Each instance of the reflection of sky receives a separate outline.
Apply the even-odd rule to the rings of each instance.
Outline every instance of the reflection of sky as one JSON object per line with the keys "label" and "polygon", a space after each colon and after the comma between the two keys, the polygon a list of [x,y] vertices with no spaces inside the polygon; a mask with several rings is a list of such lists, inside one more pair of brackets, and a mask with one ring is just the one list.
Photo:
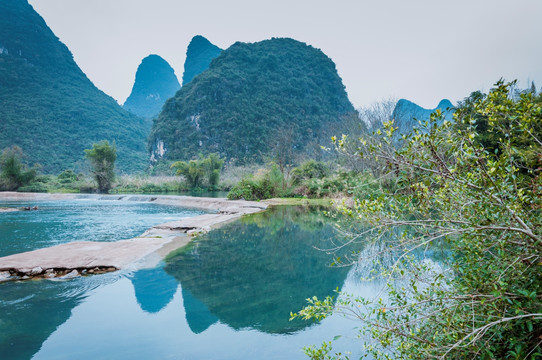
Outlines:
{"label": "reflection of sky", "polygon": [[278,336],[262,333],[255,330],[244,330],[236,331],[218,321],[197,335],[191,330],[186,320],[185,306],[181,286],[178,285],[170,302],[158,312],[150,313],[142,309],[136,298],[133,286],[129,279],[123,278],[118,281],[96,290],[82,303],[72,310],[72,316],[54,332],[43,344],[39,352],[35,354],[35,359],[98,359],[102,358],[135,359],[164,359],[168,358],[183,359],[285,359],[305,358],[301,348],[311,344],[319,344],[356,326],[355,322],[339,317],[332,317],[315,326],[310,327],[295,334]]}

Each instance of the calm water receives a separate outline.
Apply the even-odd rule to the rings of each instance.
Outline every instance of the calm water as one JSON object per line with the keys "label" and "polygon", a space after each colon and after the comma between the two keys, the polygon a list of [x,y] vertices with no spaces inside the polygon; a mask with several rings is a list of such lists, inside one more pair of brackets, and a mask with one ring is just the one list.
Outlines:
{"label": "calm water", "polygon": [[36,211],[27,211],[0,213],[0,256],[4,256],[73,241],[115,241],[132,238],[139,235],[152,226],[174,220],[204,213],[200,211],[189,210],[173,206],[164,206],[151,203],[132,201],[81,199],[80,200],[58,201],[10,202],[0,202],[0,207],[20,207],[37,205],[40,209]]}
{"label": "calm water", "polygon": [[[336,229],[320,210],[306,210],[295,207],[282,207],[247,217],[210,233],[172,254],[159,267],[132,272],[119,272],[64,281],[37,281],[0,284],[0,359],[290,359],[305,359],[302,347],[330,340],[336,335],[348,333],[358,324],[337,314],[319,323],[289,320],[290,311],[299,311],[308,297],[331,295],[336,288],[368,296],[379,292],[380,284],[355,281],[360,276],[348,268],[328,267],[332,259],[327,253],[315,248],[330,248],[337,239]],[[359,347],[359,339],[343,337],[334,345],[334,349]],[[80,225],[85,233],[94,225]],[[39,215],[37,213],[17,214],[22,217]],[[36,222],[27,218],[30,227]],[[56,225],[57,219],[52,217],[50,221]]]}

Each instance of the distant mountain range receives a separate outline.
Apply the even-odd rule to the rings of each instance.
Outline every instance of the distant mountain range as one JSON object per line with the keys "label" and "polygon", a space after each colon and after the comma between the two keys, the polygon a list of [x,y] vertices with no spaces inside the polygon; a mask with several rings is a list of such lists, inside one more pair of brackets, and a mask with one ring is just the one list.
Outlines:
{"label": "distant mountain range", "polygon": [[165,101],[174,95],[181,87],[173,69],[164,59],[157,55],[150,55],[143,59],[137,70],[133,87],[130,95],[125,102],[123,107],[134,114],[146,118],[152,118],[159,114]]}
{"label": "distant mountain range", "polygon": [[200,35],[196,35],[192,39],[188,46],[184,65],[183,82],[183,86],[190,82],[196,76],[200,74],[208,68],[212,60],[218,56],[223,50],[213,44],[204,37]]}
{"label": "distant mountain range", "polygon": [[392,116],[395,124],[399,129],[399,133],[409,133],[416,125],[417,127],[420,121],[425,121],[430,119],[430,115],[438,109],[442,111],[445,120],[452,121],[455,108],[451,102],[447,99],[442,99],[434,109],[426,109],[406,99],[400,99],[395,106]]}
{"label": "distant mountain range", "polygon": [[[157,116],[160,112],[166,100],[174,96],[181,86],[173,69],[168,62],[159,56],[152,54],[143,59],[137,70],[133,87],[130,95],[125,102],[123,107],[132,113],[147,119],[151,119]],[[206,70],[209,66],[212,60],[220,54],[222,50],[200,35],[193,37],[187,48],[186,58],[184,64],[183,85],[189,82],[196,76]]]}
{"label": "distant mountain range", "polygon": [[319,146],[329,141],[330,136],[337,133],[342,117],[355,111],[347,96],[344,86],[332,60],[321,51],[296,40],[284,38],[275,38],[255,43],[236,43],[222,53],[211,62],[209,68],[184,85],[174,98],[167,101],[153,126],[150,137],[151,156],[154,160],[163,157],[170,159],[189,159],[205,153],[216,152],[229,159],[235,159],[242,163],[261,161],[279,148],[288,148],[297,154],[321,151]]}
{"label": "distant mountain range", "polygon": [[[321,154],[320,145],[327,143],[330,137],[341,132],[342,118],[355,112],[332,60],[318,49],[293,39],[277,38],[249,44],[238,42],[223,51],[198,34],[188,45],[182,88],[170,65],[158,55],[150,55],[143,60],[137,71],[131,94],[123,105],[139,117],[121,108],[116,101],[95,87],[77,65],[67,47],[61,43],[26,0],[0,0],[0,149],[15,145],[21,146],[28,163],[41,163],[44,173],[58,173],[66,169],[83,170],[88,166],[83,150],[102,140],[109,140],[117,145],[117,168],[123,172],[143,171],[153,159],[189,159],[216,151],[223,157],[243,163],[264,161],[282,151],[317,157]],[[152,129],[149,119],[156,117]]]}
{"label": "distant mountain range", "polygon": [[69,168],[80,169],[86,165],[83,149],[91,147],[93,143],[106,139],[116,143],[118,156],[117,165],[120,170],[130,172],[143,170],[147,163],[145,143],[150,124],[122,109],[115,100],[96,88],[75,63],[72,55],[66,46],[59,41],[43,20],[25,0],[0,0],[0,149],[14,145],[21,147],[29,163],[41,163],[44,172],[56,173]]}

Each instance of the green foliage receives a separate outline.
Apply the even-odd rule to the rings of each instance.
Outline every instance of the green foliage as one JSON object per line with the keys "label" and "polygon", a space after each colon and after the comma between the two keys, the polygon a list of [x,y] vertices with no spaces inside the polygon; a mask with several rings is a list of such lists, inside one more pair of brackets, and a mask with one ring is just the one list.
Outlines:
{"label": "green foliage", "polygon": [[258,173],[246,176],[231,188],[228,198],[233,199],[260,200],[279,197],[331,198],[361,196],[379,191],[380,184],[368,184],[371,177],[368,173],[338,169],[332,171],[326,163],[309,160],[297,168],[293,168],[291,182],[289,184],[285,179],[285,174],[281,172],[277,164],[272,164],[270,168],[265,170],[260,169]]}
{"label": "green foliage", "polygon": [[78,180],[78,176],[73,170],[69,169],[64,171],[57,176],[58,182],[62,184],[69,184],[74,182]]}
{"label": "green foliage", "polygon": [[90,161],[92,169],[91,171],[94,178],[97,183],[99,192],[107,193],[111,189],[115,176],[114,167],[115,169],[115,163],[117,156],[115,142],[111,146],[107,140],[104,140],[99,143],[93,144],[92,149],[84,149],[87,159]]}
{"label": "green foliage", "polygon": [[169,159],[192,159],[201,152],[208,153],[217,152],[228,160],[235,160],[241,164],[259,162],[270,156],[277,140],[286,129],[296,135],[289,146],[297,153],[307,153],[315,157],[321,155],[320,145],[329,142],[329,137],[342,123],[341,117],[355,111],[348,99],[344,87],[333,62],[319,50],[295,40],[277,38],[250,44],[236,43],[215,58],[208,69],[183,86],[173,99],[168,100],[152,128],[149,145],[152,151],[162,141],[166,150],[165,156]]}
{"label": "green foliage", "polygon": [[188,163],[183,161],[177,161],[171,165],[171,169],[176,169],[176,175],[181,175],[185,177],[191,189],[200,188],[203,184],[203,180],[206,179],[208,186],[212,189],[216,189],[220,178],[220,173],[224,164],[224,160],[220,158],[218,154],[213,153],[205,158],[202,156],[197,160],[190,160]]}
{"label": "green foliage", "polygon": [[244,199],[245,200],[260,200],[283,196],[285,193],[283,189],[283,176],[276,164],[273,164],[270,169],[256,176],[250,175],[244,178],[230,190],[227,196],[230,200]]}
{"label": "green foliage", "polygon": [[[374,339],[365,344],[366,350],[377,358],[446,358],[457,359],[474,358],[491,359],[500,358],[533,359],[542,357],[540,336],[542,327],[542,232],[542,178],[540,173],[542,168],[542,99],[529,91],[514,97],[510,90],[511,85],[500,82],[488,94],[473,101],[471,114],[456,113],[455,124],[443,120],[438,110],[424,126],[403,137],[405,146],[397,151],[390,147],[396,129],[391,122],[386,125],[380,143],[370,146],[370,156],[378,159],[388,167],[388,176],[396,178],[396,188],[381,187],[382,193],[358,199],[353,209],[342,208],[345,213],[375,228],[365,234],[374,236],[373,246],[379,258],[389,256],[395,260],[382,274],[388,278],[386,296],[375,302],[341,293],[335,306],[357,316],[363,323],[361,335]],[[449,249],[449,267],[438,269],[423,254],[444,245]],[[498,149],[487,150],[477,127],[480,116],[487,120],[487,131],[498,139]],[[318,309],[330,313],[327,307],[311,304],[299,314],[319,314]],[[397,286],[396,278],[402,278],[409,285]],[[376,247],[386,233],[390,240]],[[537,154],[538,163],[531,162],[531,154]],[[423,253],[415,256],[417,249],[426,249]]]}
{"label": "green foliage", "polygon": [[33,181],[37,174],[37,166],[29,169],[22,163],[23,152],[18,146],[13,146],[3,150],[2,154],[0,156],[0,189],[7,190],[16,190],[23,186],[27,185]]}
{"label": "green foliage", "polygon": [[320,179],[325,177],[330,174],[330,170],[325,163],[313,160],[308,160],[300,165],[299,167],[293,169],[292,174],[292,185],[299,185],[303,181],[309,179]]}
{"label": "green foliage", "polygon": [[23,148],[30,163],[41,163],[44,173],[57,173],[67,168],[72,168],[79,171],[84,169],[83,150],[101,139],[111,139],[117,144],[119,156],[118,163],[120,171],[142,171],[147,164],[145,143],[151,123],[126,112],[111,98],[96,88],[75,63],[70,52],[49,29],[44,21],[32,8],[27,1],[3,0],[0,4],[0,46],[7,49],[0,54],[0,143],[0,149],[16,144]]}
{"label": "green foliage", "polygon": [[304,347],[303,349],[306,355],[312,359],[317,360],[343,360],[341,359],[347,360],[351,358],[347,354],[337,353],[333,354],[332,351],[333,351],[332,342],[323,342],[320,347],[312,346],[308,347]]}
{"label": "green foliage", "polygon": [[220,173],[223,167],[224,163],[224,159],[221,159],[217,153],[211,153],[208,157],[200,160],[205,170],[207,176],[207,180],[210,187],[215,188],[218,186],[219,181],[220,177]]}

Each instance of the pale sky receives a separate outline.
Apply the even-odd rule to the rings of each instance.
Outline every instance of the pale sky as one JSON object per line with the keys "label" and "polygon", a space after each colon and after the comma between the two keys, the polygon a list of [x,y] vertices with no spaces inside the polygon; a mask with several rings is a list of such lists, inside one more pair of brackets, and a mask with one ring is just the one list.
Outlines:
{"label": "pale sky", "polygon": [[476,90],[488,90],[501,76],[508,80],[518,79],[521,87],[527,87],[533,80],[539,90],[542,85],[542,0],[371,0],[277,0],[271,1],[239,0],[29,0],[31,4],[73,54],[76,62],[96,86],[123,104],[131,91],[137,67],[148,54],[158,54],[171,64],[181,82],[186,49],[193,35],[202,35],[224,50],[237,41],[254,42],[275,37],[291,37],[320,49],[335,62],[352,103],[358,108],[388,98],[406,98],[426,108],[434,108],[443,97],[455,103]]}

